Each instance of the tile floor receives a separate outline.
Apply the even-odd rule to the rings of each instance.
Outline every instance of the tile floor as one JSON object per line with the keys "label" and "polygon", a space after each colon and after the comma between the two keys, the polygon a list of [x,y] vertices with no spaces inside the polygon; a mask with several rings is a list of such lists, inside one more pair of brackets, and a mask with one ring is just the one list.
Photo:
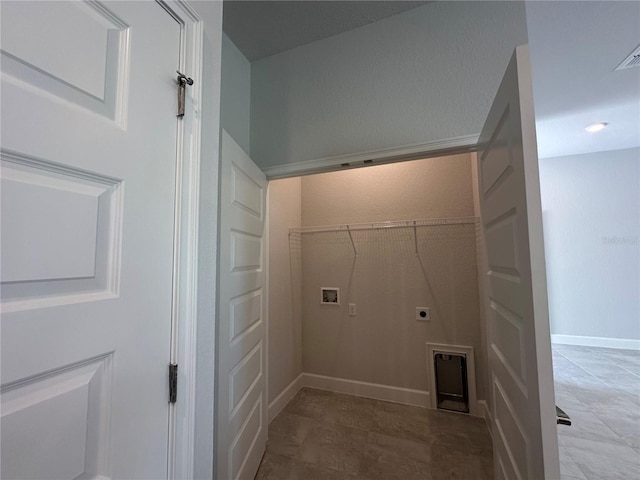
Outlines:
{"label": "tile floor", "polygon": [[625,480],[640,479],[640,351],[562,345],[554,344],[553,355],[556,402],[572,419],[572,426],[558,426],[562,480]]}
{"label": "tile floor", "polygon": [[[483,420],[467,416],[315,390],[302,389],[269,426],[269,442],[256,480],[379,480],[493,479],[491,439]],[[640,351],[561,345],[555,344],[553,350],[556,402],[572,419],[572,427],[558,425],[562,480],[625,480],[640,479]]]}
{"label": "tile floor", "polygon": [[305,388],[299,392],[269,426],[269,438],[265,455],[255,480],[398,480],[493,479],[493,468],[491,439],[483,419],[457,414],[403,405]]}

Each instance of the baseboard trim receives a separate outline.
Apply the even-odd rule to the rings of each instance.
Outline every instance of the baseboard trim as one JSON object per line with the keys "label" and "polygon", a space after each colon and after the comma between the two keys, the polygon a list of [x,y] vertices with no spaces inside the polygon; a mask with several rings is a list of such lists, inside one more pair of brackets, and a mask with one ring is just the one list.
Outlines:
{"label": "baseboard trim", "polygon": [[347,394],[354,395],[392,402],[425,407],[430,407],[430,401],[429,392],[424,391],[358,381],[340,378],[304,373],[303,375],[303,385],[307,387]]}
{"label": "baseboard trim", "polygon": [[480,416],[484,419],[489,432],[493,439],[492,424],[492,417],[491,412],[487,403],[485,400],[478,400],[477,405],[478,403],[478,408]]}
{"label": "baseboard trim", "polygon": [[369,151],[324,158],[315,159],[293,163],[262,168],[268,180],[332,171],[338,169],[361,167],[365,161],[375,164],[381,164],[407,160],[413,160],[431,157],[465,153],[477,150],[477,146],[479,135],[468,135],[424,143],[407,145],[373,151]]}
{"label": "baseboard trim", "polygon": [[297,393],[304,385],[303,380],[305,374],[301,373],[268,405],[268,422],[270,423],[282,410]]}
{"label": "baseboard trim", "polygon": [[[431,401],[429,392],[420,390],[365,382],[347,379],[307,373],[301,373],[268,405],[268,422],[270,423],[303,387],[314,388],[333,392],[359,396],[403,404],[431,408]],[[491,413],[485,400],[477,400],[477,416],[484,417],[490,431],[491,429]]]}
{"label": "baseboard trim", "polygon": [[491,416],[489,411],[488,408],[487,402],[484,400],[479,400],[477,401],[478,409],[478,416],[486,419],[489,420]]}
{"label": "baseboard trim", "polygon": [[635,350],[640,350],[640,340],[599,337],[580,336],[556,334],[552,334],[551,337],[552,343],[570,345],[587,346]]}

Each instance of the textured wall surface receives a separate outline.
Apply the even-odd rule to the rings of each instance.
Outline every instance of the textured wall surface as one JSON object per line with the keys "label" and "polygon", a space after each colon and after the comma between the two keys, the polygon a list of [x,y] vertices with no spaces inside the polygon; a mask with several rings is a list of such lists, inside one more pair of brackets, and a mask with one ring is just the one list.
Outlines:
{"label": "textured wall surface", "polygon": [[640,245],[640,148],[544,159],[540,160],[540,170],[551,329],[552,334],[630,339],[640,340]]}
{"label": "textured wall surface", "polygon": [[222,126],[246,152],[250,155],[250,115],[251,65],[236,46],[223,33],[222,42],[222,67],[221,94],[220,121]]}
{"label": "textured wall surface", "polygon": [[524,2],[435,2],[363,27],[257,61],[252,64],[251,107],[251,148],[254,161],[262,168],[340,155],[427,142],[479,133],[504,71],[516,45],[528,42]]}
{"label": "textured wall surface", "polygon": [[302,371],[301,281],[300,243],[289,241],[289,228],[301,226],[301,177],[269,182],[269,222],[268,226],[269,242],[269,343],[268,358],[269,402],[273,401]]}
{"label": "textured wall surface", "polygon": [[[478,358],[481,344],[477,277],[475,225],[417,228],[418,253],[416,257],[413,228],[376,231],[356,231],[353,236],[358,254],[356,258],[346,232],[302,234],[303,333],[303,368],[304,372],[421,390],[429,390],[425,345],[426,341],[474,346]],[[470,156],[460,155],[454,157],[429,159],[312,176],[302,178],[302,217],[304,225],[334,224],[474,215]],[[340,287],[341,306],[320,305],[320,287]],[[415,321],[415,307],[431,307],[431,323]],[[483,362],[477,361],[478,397],[484,399],[484,375]],[[348,303],[356,303],[357,316],[348,316]]]}
{"label": "textured wall surface", "polygon": [[471,173],[468,154],[411,162],[405,162],[302,177],[303,201],[302,219],[305,226],[351,223],[361,223],[392,220],[408,220],[445,217],[473,216],[473,193],[471,187]]}

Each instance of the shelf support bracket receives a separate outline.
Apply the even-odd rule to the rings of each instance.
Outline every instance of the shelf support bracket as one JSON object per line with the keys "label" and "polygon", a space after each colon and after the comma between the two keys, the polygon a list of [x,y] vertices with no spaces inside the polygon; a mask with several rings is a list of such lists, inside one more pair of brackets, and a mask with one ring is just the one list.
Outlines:
{"label": "shelf support bracket", "polygon": [[355,245],[349,225],[346,225],[347,230],[352,246],[354,253],[354,254],[357,258],[357,251]]}

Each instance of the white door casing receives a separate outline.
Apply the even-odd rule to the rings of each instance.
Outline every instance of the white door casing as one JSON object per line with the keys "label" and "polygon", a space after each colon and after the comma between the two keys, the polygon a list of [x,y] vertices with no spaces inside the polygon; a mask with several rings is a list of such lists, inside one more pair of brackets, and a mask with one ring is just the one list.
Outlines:
{"label": "white door casing", "polygon": [[479,142],[478,161],[480,203],[487,262],[484,295],[487,324],[491,408],[496,478],[513,479],[556,479],[560,477],[555,416],[554,393],[538,168],[531,78],[528,46],[519,46],[509,64],[481,134]]}
{"label": "white door casing", "polygon": [[172,320],[177,132],[175,70],[180,67],[181,26],[159,4],[148,2],[2,2],[2,478],[163,478],[167,477],[169,412],[167,382]]}
{"label": "white door casing", "polygon": [[[178,364],[178,387],[177,402],[169,407],[169,455],[168,478],[190,478],[194,477],[196,404],[196,318],[198,310],[198,251],[201,153],[201,118],[203,114],[202,96],[203,74],[203,49],[204,21],[186,0],[162,0],[161,5],[181,26],[181,43],[179,71],[184,73],[195,82],[185,90],[185,115],[178,120],[177,141],[176,195],[174,233],[174,277],[171,363]],[[200,416],[197,421],[206,424],[206,419]],[[201,454],[198,461],[207,461]]]}
{"label": "white door casing", "polygon": [[223,129],[222,134],[220,186],[220,229],[218,297],[218,345],[217,429],[217,455],[216,476],[217,480],[250,480],[254,478],[266,446],[267,430],[266,368],[265,311],[265,256],[264,235],[266,208],[266,179],[263,173],[251,160],[234,140]]}

